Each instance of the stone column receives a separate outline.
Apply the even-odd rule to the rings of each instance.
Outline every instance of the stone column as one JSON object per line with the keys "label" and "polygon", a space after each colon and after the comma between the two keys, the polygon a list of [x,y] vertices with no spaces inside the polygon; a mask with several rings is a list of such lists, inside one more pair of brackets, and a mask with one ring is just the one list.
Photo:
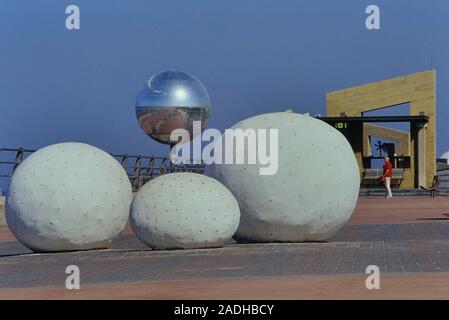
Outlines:
{"label": "stone column", "polygon": [[0,227],[4,227],[7,226],[6,220],[5,217],[5,205],[4,207],[5,201],[5,197],[1,196],[1,193],[0,195]]}
{"label": "stone column", "polygon": [[416,154],[418,161],[417,167],[418,173],[418,186],[427,186],[427,178],[426,163],[427,165],[426,156],[426,124],[417,124],[416,128],[417,132],[416,136],[417,140],[417,150]]}

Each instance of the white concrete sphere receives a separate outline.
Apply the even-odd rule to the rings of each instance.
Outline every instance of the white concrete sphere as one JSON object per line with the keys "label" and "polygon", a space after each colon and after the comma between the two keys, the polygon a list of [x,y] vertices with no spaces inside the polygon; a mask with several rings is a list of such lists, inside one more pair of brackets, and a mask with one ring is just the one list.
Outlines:
{"label": "white concrete sphere", "polygon": [[131,206],[130,220],[133,230],[141,241],[154,249],[181,249],[215,247],[222,246],[225,240],[232,238],[239,224],[240,214],[238,203],[230,191],[218,181],[203,175],[192,173],[171,173],[159,177],[146,183],[135,196]]}
{"label": "white concrete sphere", "polygon": [[448,164],[449,164],[449,151],[445,152],[439,157],[442,159],[446,159]]}
{"label": "white concrete sphere", "polygon": [[132,199],[132,191],[129,179],[124,169],[111,155],[95,147],[81,143],[62,143],[44,147],[30,155],[16,170],[11,180],[6,206],[6,216],[9,227],[18,240],[34,251],[43,252],[68,251],[108,247],[111,240],[123,230],[126,224]]}
{"label": "white concrete sphere", "polygon": [[[239,122],[230,129],[252,129],[278,129],[278,171],[273,175],[261,175],[259,169],[262,165],[256,164],[214,164],[207,167],[206,174],[216,178],[229,188],[239,202],[241,213],[241,221],[234,238],[243,241],[268,242],[272,241],[277,242],[324,241],[336,233],[350,218],[357,202],[360,183],[359,169],[351,146],[343,135],[333,127],[322,121],[309,116],[290,112],[279,112],[259,115]],[[234,151],[236,145],[234,140]]]}

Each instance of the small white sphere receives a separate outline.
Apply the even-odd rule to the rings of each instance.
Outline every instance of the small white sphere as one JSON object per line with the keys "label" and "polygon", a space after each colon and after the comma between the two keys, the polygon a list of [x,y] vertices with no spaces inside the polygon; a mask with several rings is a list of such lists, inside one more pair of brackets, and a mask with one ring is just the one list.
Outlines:
{"label": "small white sphere", "polygon": [[445,159],[447,160],[447,164],[449,164],[449,151],[448,151],[444,153],[440,156],[441,159]]}
{"label": "small white sphere", "polygon": [[171,173],[159,177],[147,183],[139,190],[134,199],[131,206],[130,222],[135,233],[144,243],[155,249],[201,248],[222,246],[225,240],[232,238],[239,224],[240,214],[238,203],[230,191],[218,181],[203,175],[192,173]]}
{"label": "small white sphere", "polygon": [[107,153],[95,147],[81,143],[60,143],[43,148],[30,155],[16,170],[11,180],[6,206],[6,216],[9,227],[18,240],[34,251],[43,252],[79,250],[108,247],[112,239],[122,231],[126,224],[132,199],[131,184],[125,171],[117,161]]}
{"label": "small white sphere", "polygon": [[[220,181],[231,190],[239,202],[241,213],[241,222],[234,239],[246,241],[324,241],[336,233],[349,219],[355,207],[359,192],[360,178],[358,166],[352,149],[345,137],[338,131],[324,122],[309,116],[290,112],[281,112],[260,115],[244,120],[235,125],[230,129],[266,129],[267,134],[270,129],[277,129],[279,134],[278,145],[278,171],[272,175],[261,175],[259,169],[266,165],[254,164],[215,164],[208,167],[206,173]],[[237,148],[234,140],[234,153]]]}

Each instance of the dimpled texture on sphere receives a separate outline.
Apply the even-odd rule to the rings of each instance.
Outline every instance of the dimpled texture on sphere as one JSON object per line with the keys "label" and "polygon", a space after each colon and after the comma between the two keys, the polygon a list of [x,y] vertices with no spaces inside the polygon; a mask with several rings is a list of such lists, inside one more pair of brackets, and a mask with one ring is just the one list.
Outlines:
{"label": "dimpled texture on sphere", "polygon": [[108,247],[112,239],[122,231],[126,224],[132,199],[132,192],[130,183],[126,173],[119,163],[107,153],[95,147],[81,143],[60,143],[43,148],[33,153],[17,168],[11,180],[6,209],[6,216],[9,227],[18,240],[34,251],[41,252],[68,251]]}
{"label": "dimpled texture on sphere", "polygon": [[240,214],[238,203],[230,191],[218,181],[203,175],[192,173],[171,173],[159,177],[147,183],[139,190],[134,199],[131,206],[130,222],[134,231],[141,241],[154,249],[182,249],[216,247],[222,246],[225,240],[232,238],[239,224]]}
{"label": "dimpled texture on sphere", "polygon": [[260,115],[242,121],[231,127],[245,129],[278,129],[278,171],[273,175],[260,175],[260,164],[215,164],[207,167],[206,173],[220,181],[229,188],[239,202],[241,213],[241,222],[234,238],[240,241],[268,242],[273,241],[298,242],[305,241],[325,241],[333,235],[345,224],[352,214],[358,198],[360,179],[358,165],[351,147],[345,137],[338,131],[324,122],[309,116],[290,112],[280,112]]}

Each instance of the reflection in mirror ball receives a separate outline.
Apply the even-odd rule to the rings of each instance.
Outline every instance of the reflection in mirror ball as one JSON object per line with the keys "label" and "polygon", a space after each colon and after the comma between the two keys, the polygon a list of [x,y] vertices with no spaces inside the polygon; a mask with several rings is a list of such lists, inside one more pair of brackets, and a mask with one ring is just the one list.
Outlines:
{"label": "reflection in mirror ball", "polygon": [[201,130],[204,130],[209,117],[211,105],[208,93],[204,85],[195,77],[184,72],[176,71],[165,71],[153,75],[150,79],[146,81],[141,90],[138,92],[136,100],[136,115],[140,125],[147,135],[159,142],[174,145],[179,141],[170,141],[170,135],[173,130],[178,129],[184,129],[189,132],[190,136],[185,139],[193,138],[193,121],[201,121]]}

